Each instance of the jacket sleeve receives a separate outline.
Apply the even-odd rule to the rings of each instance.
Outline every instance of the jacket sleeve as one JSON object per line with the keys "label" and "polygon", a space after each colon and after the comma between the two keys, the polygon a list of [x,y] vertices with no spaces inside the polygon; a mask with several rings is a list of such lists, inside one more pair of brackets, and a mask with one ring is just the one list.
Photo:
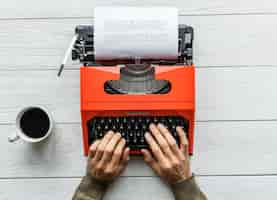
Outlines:
{"label": "jacket sleeve", "polygon": [[175,199],[176,200],[207,200],[206,196],[204,194],[200,189],[195,180],[195,178],[193,175],[192,177],[188,179],[178,183],[171,185],[171,188],[173,192]]}
{"label": "jacket sleeve", "polygon": [[108,183],[103,183],[98,181],[87,175],[81,180],[81,182],[76,190],[72,200],[102,200],[108,186]]}

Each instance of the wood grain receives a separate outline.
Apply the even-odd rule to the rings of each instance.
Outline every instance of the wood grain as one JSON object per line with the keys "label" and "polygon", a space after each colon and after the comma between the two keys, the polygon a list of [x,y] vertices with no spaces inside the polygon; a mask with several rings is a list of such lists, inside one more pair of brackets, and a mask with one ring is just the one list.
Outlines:
{"label": "wood grain", "polygon": [[[259,200],[265,197],[272,197],[276,196],[276,192],[277,180],[276,176],[271,177],[269,176],[243,177],[199,177],[197,178],[201,188],[205,192],[209,199],[218,200],[234,200],[232,199],[241,200],[249,199],[254,200]],[[15,199],[21,199],[24,195],[24,199],[33,200],[50,200],[71,199],[72,196],[80,180],[78,179],[67,178],[65,179],[22,179],[0,180],[0,199],[6,200]],[[159,199],[160,200],[173,200],[173,196],[167,185],[161,183],[158,178],[148,178],[143,177],[139,178],[120,178],[110,187],[104,199],[107,200],[153,200]]]}
{"label": "wood grain", "polygon": [[[277,119],[277,108],[275,105],[277,101],[277,94],[274,87],[276,81],[277,71],[276,67],[245,67],[241,68],[198,68],[196,71],[196,119],[201,121],[214,120],[268,120]],[[57,72],[52,70],[40,71],[30,70],[32,71],[15,71],[0,71],[0,110],[0,123],[14,123],[15,118],[20,109],[26,106],[38,104],[46,106],[51,111],[56,122],[65,123],[71,122],[75,123],[80,122],[79,96],[79,70],[74,70],[66,71],[60,79],[56,75]]]}
{"label": "wood grain", "polygon": [[236,0],[231,1],[225,0],[216,0],[212,1],[206,0],[189,0],[185,1],[179,0],[173,0],[169,1],[167,0],[151,1],[143,0],[139,1],[133,0],[92,0],[94,1],[84,0],[81,3],[73,0],[68,1],[64,0],[57,1],[51,0],[47,1],[39,0],[32,0],[24,1],[10,0],[1,5],[0,11],[0,18],[4,19],[7,18],[37,18],[70,17],[93,16],[93,10],[95,6],[173,6],[178,8],[181,15],[208,14],[232,14],[237,13],[241,14],[258,13],[264,14],[265,13],[276,13],[277,5],[275,0],[267,0],[267,2],[246,0],[242,1]]}
{"label": "wood grain", "polygon": [[[214,175],[275,174],[277,171],[277,162],[274,161],[277,155],[276,148],[276,140],[277,122],[199,122],[196,124],[195,139],[195,153],[192,159],[192,169],[196,174],[207,175]],[[0,177],[10,178],[15,177],[71,177],[82,176],[84,173],[86,162],[83,152],[81,129],[79,124],[57,124],[53,134],[46,143],[34,145],[27,144],[19,141],[15,144],[8,143],[7,136],[15,131],[14,125],[0,125],[0,147],[8,153],[4,154],[0,157],[1,168],[0,173]],[[123,176],[156,176],[140,158],[132,158]]]}
{"label": "wood grain", "polygon": [[[193,26],[195,31],[194,56],[194,61],[197,67],[221,67],[226,66],[230,67],[243,66],[276,66],[277,62],[275,54],[275,49],[273,44],[277,44],[277,39],[275,36],[277,33],[276,25],[277,15],[248,15],[244,16],[238,15],[229,15],[225,16],[181,16],[178,21]],[[74,31],[75,26],[81,24],[91,24],[93,19],[87,18],[80,19],[62,19],[20,20],[2,20],[0,24],[0,69],[10,70],[15,69],[58,69],[60,63],[68,46]],[[78,68],[81,64],[69,62],[67,68]]]}

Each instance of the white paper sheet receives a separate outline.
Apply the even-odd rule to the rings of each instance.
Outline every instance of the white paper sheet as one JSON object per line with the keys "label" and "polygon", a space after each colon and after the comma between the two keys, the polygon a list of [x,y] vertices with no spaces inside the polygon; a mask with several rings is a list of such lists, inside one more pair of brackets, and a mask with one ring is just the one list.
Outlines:
{"label": "white paper sheet", "polygon": [[94,34],[95,56],[96,60],[125,59],[176,59],[178,54],[178,12],[176,8],[160,7],[98,7],[95,9]]}

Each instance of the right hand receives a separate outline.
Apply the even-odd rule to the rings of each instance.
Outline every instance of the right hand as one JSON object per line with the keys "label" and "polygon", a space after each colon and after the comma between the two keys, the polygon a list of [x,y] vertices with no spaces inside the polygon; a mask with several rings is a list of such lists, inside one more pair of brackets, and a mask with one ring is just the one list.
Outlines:
{"label": "right hand", "polygon": [[89,153],[87,168],[87,174],[99,181],[104,182],[109,182],[113,180],[120,175],[126,166],[129,159],[129,148],[125,147],[126,143],[125,139],[121,137],[121,133],[114,133],[113,131],[109,131],[101,140],[98,140],[93,143],[90,148]]}
{"label": "right hand", "polygon": [[169,183],[172,184],[188,179],[192,176],[190,169],[188,147],[188,141],[185,133],[181,127],[176,127],[180,140],[180,146],[179,148],[175,140],[168,130],[162,124],[158,124],[158,126],[151,124],[150,126],[150,130],[152,134],[146,132],[145,137],[147,142],[152,152],[152,154],[149,150],[143,149],[142,152],[144,156],[144,159],[158,175]]}

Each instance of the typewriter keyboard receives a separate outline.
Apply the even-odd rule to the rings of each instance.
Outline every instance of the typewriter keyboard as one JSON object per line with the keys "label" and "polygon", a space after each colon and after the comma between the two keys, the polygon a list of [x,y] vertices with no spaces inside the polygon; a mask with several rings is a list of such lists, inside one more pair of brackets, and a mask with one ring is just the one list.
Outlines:
{"label": "typewriter keyboard", "polygon": [[144,137],[145,132],[149,131],[149,125],[152,123],[156,124],[161,123],[166,126],[178,143],[179,143],[179,139],[176,131],[176,127],[179,126],[183,128],[186,133],[188,133],[188,128],[189,124],[187,120],[182,117],[178,116],[121,116],[116,117],[95,117],[88,122],[89,138],[89,146],[95,139],[100,139],[110,130],[121,133],[122,137],[126,139],[127,146],[129,146],[131,150],[139,150],[143,148],[148,148],[147,144]]}

